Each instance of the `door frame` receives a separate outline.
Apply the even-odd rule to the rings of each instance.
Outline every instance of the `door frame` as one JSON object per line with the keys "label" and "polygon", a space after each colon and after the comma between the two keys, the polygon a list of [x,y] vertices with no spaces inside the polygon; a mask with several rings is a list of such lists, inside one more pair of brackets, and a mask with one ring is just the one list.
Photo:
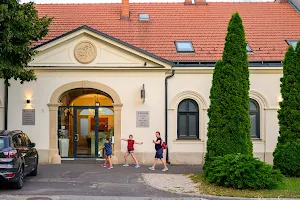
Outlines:
{"label": "door frame", "polygon": [[58,126],[61,122],[60,121],[60,113],[59,113],[61,108],[72,108],[73,110],[74,115],[73,120],[73,156],[69,156],[65,158],[98,158],[99,144],[99,124],[97,123],[95,123],[95,156],[78,156],[77,153],[77,141],[75,136],[79,134],[77,134],[78,130],[78,119],[80,119],[77,115],[77,110],[84,109],[94,109],[95,113],[95,122],[99,121],[100,116],[99,112],[99,108],[113,108],[114,110],[114,106],[59,106],[58,109]]}
{"label": "door frame", "polygon": [[104,92],[109,95],[113,101],[112,105],[114,109],[114,136],[115,140],[114,145],[114,154],[113,158],[116,163],[120,163],[119,159],[123,158],[123,152],[121,152],[121,135],[122,113],[122,109],[123,105],[119,95],[115,90],[107,85],[98,82],[85,80],[74,80],[73,82],[63,83],[52,92],[49,102],[47,105],[49,110],[49,138],[48,163],[61,163],[61,161],[58,149],[58,133],[57,135],[58,126],[57,122],[58,122],[57,116],[58,107],[62,106],[61,99],[62,95],[69,91],[73,89],[82,88],[82,89],[86,88],[99,90]]}

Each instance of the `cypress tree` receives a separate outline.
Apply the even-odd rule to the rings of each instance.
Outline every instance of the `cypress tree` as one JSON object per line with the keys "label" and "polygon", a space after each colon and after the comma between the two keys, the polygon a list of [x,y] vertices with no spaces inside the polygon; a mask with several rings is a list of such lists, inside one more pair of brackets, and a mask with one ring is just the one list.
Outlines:
{"label": "cypress tree", "polygon": [[300,44],[300,40],[297,45],[296,50],[291,46],[289,47],[284,59],[283,64],[283,77],[280,79],[281,83],[281,92],[282,100],[280,103],[280,110],[278,110],[279,127],[279,133],[278,142],[275,150],[273,154],[274,156],[274,166],[282,171],[283,174],[291,176],[300,176],[300,110]]}
{"label": "cypress tree", "polygon": [[207,153],[205,157],[205,165],[209,164],[209,163],[213,157],[239,153],[242,154],[252,155],[252,144],[250,136],[249,96],[249,80],[248,57],[246,47],[245,33],[241,18],[238,13],[233,14],[228,26],[227,35],[225,39],[225,44],[222,59],[216,63],[213,75],[213,79],[210,94],[210,106],[208,110],[209,121],[208,126],[208,130]]}

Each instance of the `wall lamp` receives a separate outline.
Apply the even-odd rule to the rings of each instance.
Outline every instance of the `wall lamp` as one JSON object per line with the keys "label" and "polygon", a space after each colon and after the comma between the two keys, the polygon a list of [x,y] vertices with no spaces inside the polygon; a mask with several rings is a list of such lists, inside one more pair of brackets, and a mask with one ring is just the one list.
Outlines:
{"label": "wall lamp", "polygon": [[30,104],[30,99],[27,99],[26,102],[28,104]]}
{"label": "wall lamp", "polygon": [[145,103],[145,99],[146,93],[145,88],[145,84],[143,84],[141,92],[141,98],[143,102],[144,103]]}

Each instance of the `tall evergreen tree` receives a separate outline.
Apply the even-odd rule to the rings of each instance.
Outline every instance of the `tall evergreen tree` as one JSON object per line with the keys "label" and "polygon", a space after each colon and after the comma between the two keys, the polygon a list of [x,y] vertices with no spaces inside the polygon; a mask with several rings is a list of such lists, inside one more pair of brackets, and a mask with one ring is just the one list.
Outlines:
{"label": "tall evergreen tree", "polygon": [[274,163],[275,167],[280,169],[283,174],[293,176],[300,176],[300,111],[300,45],[300,41],[299,41],[295,50],[292,46],[289,47],[284,59],[283,64],[283,76],[281,79],[281,90],[282,100],[280,103],[280,109],[278,112],[279,126],[280,126],[277,146],[274,152]]}
{"label": "tall evergreen tree", "polygon": [[233,14],[228,26],[228,30],[222,58],[223,59],[217,62],[213,74],[213,79],[210,94],[210,106],[208,110],[209,121],[208,130],[207,153],[205,159],[205,165],[209,163],[214,156],[223,156],[229,154],[234,154],[238,153],[252,155],[252,144],[250,136],[249,96],[249,80],[248,57],[246,47],[245,33],[241,18],[238,13]]}

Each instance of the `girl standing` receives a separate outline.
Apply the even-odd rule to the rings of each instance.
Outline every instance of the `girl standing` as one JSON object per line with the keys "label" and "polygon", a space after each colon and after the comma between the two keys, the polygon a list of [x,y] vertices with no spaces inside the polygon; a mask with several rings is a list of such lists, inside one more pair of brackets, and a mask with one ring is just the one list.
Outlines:
{"label": "girl standing", "polygon": [[139,143],[134,140],[133,139],[133,135],[129,135],[129,139],[122,139],[120,140],[127,141],[128,145],[127,143],[127,151],[124,156],[125,162],[126,163],[122,166],[128,167],[126,166],[129,166],[127,162],[127,159],[128,155],[131,155],[136,164],[135,168],[139,168],[140,167],[136,158],[134,154],[134,144],[143,144],[143,142]]}

